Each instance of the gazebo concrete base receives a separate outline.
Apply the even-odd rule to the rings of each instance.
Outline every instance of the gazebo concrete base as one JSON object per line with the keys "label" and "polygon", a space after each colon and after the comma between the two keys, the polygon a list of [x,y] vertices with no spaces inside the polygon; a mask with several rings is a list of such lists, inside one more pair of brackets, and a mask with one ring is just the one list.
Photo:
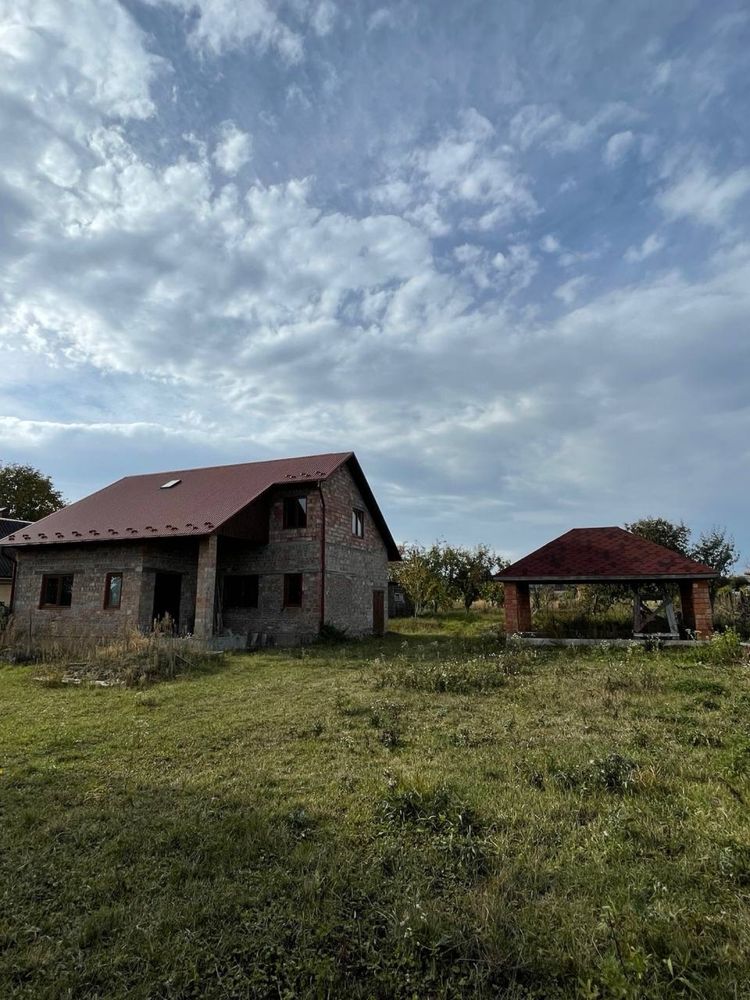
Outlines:
{"label": "gazebo concrete base", "polygon": [[604,638],[558,638],[515,635],[507,638],[509,642],[538,647],[605,647],[626,648],[636,645],[644,645],[650,641],[658,640],[660,647],[671,647],[682,648],[700,646],[711,640],[660,639],[656,636],[627,639],[619,638],[608,639]]}

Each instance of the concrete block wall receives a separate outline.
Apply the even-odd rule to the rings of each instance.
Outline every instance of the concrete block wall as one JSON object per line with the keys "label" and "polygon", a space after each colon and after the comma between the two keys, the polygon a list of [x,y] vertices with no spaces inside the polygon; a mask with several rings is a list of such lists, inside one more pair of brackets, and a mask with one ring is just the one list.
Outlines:
{"label": "concrete block wall", "polygon": [[[321,612],[321,537],[323,511],[317,486],[310,484],[277,490],[270,502],[269,543],[261,546],[220,538],[218,565],[219,576],[253,574],[259,575],[258,609],[226,609],[222,614],[224,628],[236,632],[268,632],[279,645],[308,641],[318,634]],[[348,470],[345,466],[322,484],[325,507],[326,544],[325,561],[325,619],[354,636],[372,633],[373,588],[387,591],[388,567],[385,545]],[[305,528],[287,530],[283,526],[283,501],[286,496],[303,496],[307,497],[307,524]],[[285,573],[301,573],[303,577],[303,599],[301,608],[283,608],[284,577]],[[363,540],[352,535],[352,511],[354,507],[365,510],[365,530]],[[384,623],[387,628],[387,597]]]}
{"label": "concrete block wall", "polygon": [[[275,492],[270,502],[269,519],[269,541],[267,545],[258,545],[233,539],[220,538],[218,561],[218,576],[257,574],[259,578],[258,608],[246,608],[226,609],[222,614],[224,628],[238,633],[267,632],[279,645],[311,641],[318,634],[320,618],[320,555],[321,504],[318,491],[305,484],[302,488],[292,487]],[[287,529],[283,528],[283,501],[285,497],[305,495],[307,499],[307,524],[305,528]],[[302,607],[284,607],[284,576],[288,573],[301,573],[303,588]]]}
{"label": "concrete block wall", "polygon": [[[347,467],[341,467],[322,485],[326,507],[326,620],[353,636],[371,634],[373,630],[373,589],[384,590],[384,627],[387,631],[388,601],[388,562],[385,544]],[[352,531],[352,508],[364,510],[364,538],[357,538]]]}
{"label": "concrete block wall", "polygon": [[[17,633],[34,641],[70,641],[94,638],[117,640],[139,626],[143,553],[141,544],[91,543],[84,545],[49,545],[37,548],[22,547],[16,550],[17,572],[14,600],[14,622]],[[40,608],[42,581],[44,575],[73,575],[72,603],[70,607],[56,608]],[[104,609],[106,574],[117,572],[123,574],[121,604],[119,609]]]}
{"label": "concrete block wall", "polygon": [[177,629],[182,634],[193,634],[195,620],[199,539],[156,539],[143,544],[142,578],[138,622],[139,628],[143,631],[150,631],[153,626],[154,595],[156,576],[157,572],[179,573],[181,577],[180,608],[180,618]]}
{"label": "concrete block wall", "polygon": [[[322,579],[321,574],[323,506],[317,485],[311,482],[277,489],[268,502],[269,518],[268,544],[226,537],[202,539],[165,539],[128,543],[112,542],[54,545],[18,549],[18,579],[14,603],[17,625],[31,630],[34,639],[98,639],[121,636],[134,627],[146,632],[152,628],[156,574],[162,572],[181,574],[179,632],[204,634],[213,627],[212,580],[220,587],[225,575],[259,575],[258,609],[226,609],[222,615],[223,628],[236,633],[267,632],[280,645],[312,640],[318,633],[321,620]],[[353,635],[371,634],[373,627],[373,589],[387,591],[388,569],[386,547],[346,466],[321,485],[325,504],[325,620]],[[44,573],[74,574],[71,608],[39,609],[42,579]],[[301,495],[307,498],[307,527],[287,530],[283,526],[283,498]],[[121,608],[103,609],[106,574],[113,572],[123,573]],[[284,575],[302,573],[303,592],[302,607],[284,607]],[[352,534],[352,508],[365,511],[364,539]],[[384,627],[387,623],[387,597],[384,603]]]}

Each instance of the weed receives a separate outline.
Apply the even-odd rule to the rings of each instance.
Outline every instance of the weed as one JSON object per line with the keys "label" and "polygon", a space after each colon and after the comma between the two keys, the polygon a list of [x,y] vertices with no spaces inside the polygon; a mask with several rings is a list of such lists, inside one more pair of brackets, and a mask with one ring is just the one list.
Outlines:
{"label": "weed", "polygon": [[473,809],[450,786],[443,784],[437,786],[397,785],[389,789],[380,806],[381,817],[391,827],[410,827],[457,835],[467,835],[480,832],[481,825]]}
{"label": "weed", "polygon": [[612,752],[604,756],[591,759],[584,764],[570,768],[552,769],[551,776],[556,783],[564,788],[585,791],[600,790],[621,794],[631,789],[634,776],[639,766],[631,759],[617,752]]}

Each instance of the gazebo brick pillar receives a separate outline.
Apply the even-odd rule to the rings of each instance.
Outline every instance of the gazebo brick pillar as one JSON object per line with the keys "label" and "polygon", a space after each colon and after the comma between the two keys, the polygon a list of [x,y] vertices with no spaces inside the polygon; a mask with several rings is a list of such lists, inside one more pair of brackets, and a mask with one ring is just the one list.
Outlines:
{"label": "gazebo brick pillar", "polygon": [[682,581],[680,585],[680,597],[683,621],[684,627],[694,632],[700,637],[704,638],[710,636],[713,630],[712,612],[708,582],[704,580]]}
{"label": "gazebo brick pillar", "polygon": [[504,586],[504,601],[505,629],[506,635],[511,635],[531,631],[531,612],[529,584],[506,582]]}
{"label": "gazebo brick pillar", "polygon": [[215,593],[216,589],[218,539],[217,534],[212,534],[201,539],[199,544],[194,633],[197,638],[206,639],[210,638],[214,632]]}

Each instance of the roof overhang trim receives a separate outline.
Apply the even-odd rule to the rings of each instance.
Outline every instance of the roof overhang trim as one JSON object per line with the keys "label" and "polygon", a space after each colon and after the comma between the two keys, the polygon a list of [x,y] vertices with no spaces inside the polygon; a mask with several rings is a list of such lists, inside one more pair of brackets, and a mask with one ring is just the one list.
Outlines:
{"label": "roof overhang trim", "polygon": [[699,580],[709,580],[717,577],[718,573],[704,574],[679,574],[638,576],[596,576],[538,576],[532,577],[512,575],[513,576],[496,575],[492,580],[502,583],[506,582],[536,584],[561,583],[585,583],[594,584],[643,582],[641,583]]}

